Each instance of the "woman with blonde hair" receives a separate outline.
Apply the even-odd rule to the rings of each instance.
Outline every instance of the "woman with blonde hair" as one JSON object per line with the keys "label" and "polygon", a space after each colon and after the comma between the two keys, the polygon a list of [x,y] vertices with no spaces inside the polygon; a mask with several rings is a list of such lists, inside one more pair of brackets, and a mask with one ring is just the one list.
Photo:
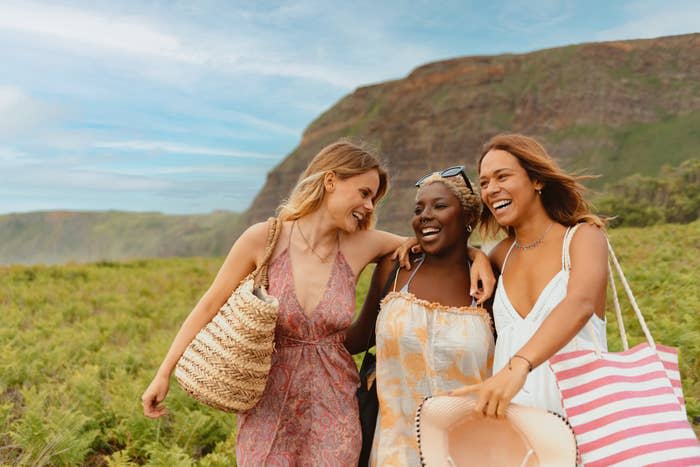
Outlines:
{"label": "woman with blonde hair", "polygon": [[[238,415],[237,461],[240,466],[280,465],[357,465],[361,442],[356,392],[359,381],[356,365],[343,344],[354,314],[356,279],[365,266],[392,252],[407,239],[390,233],[371,229],[375,220],[374,208],[388,189],[388,174],[369,151],[346,141],[339,141],[324,148],[315,156],[301,176],[287,201],[278,210],[284,223],[268,269],[269,293],[278,298],[280,304],[271,369],[262,399],[251,411]],[[182,325],[155,377],[142,396],[144,414],[154,418],[163,415],[165,410],[161,403],[167,394],[170,376],[181,354],[200,329],[210,321],[238,283],[262,262],[267,236],[267,223],[259,223],[248,228],[234,244],[212,284]],[[485,256],[481,255],[485,288],[488,293],[490,268]]]}
{"label": "woman with blonde hair", "polygon": [[595,348],[595,339],[606,348],[605,317],[604,313],[607,279],[607,246],[602,220],[591,213],[588,203],[583,196],[584,189],[577,178],[563,172],[537,141],[529,137],[516,134],[497,135],[484,146],[478,166],[481,197],[485,206],[481,218],[481,228],[484,234],[506,233],[506,238],[496,245],[490,253],[492,264],[500,273],[493,304],[493,311],[497,334],[493,376],[484,382],[457,390],[451,394],[477,393],[476,410],[490,416],[502,416],[511,401],[552,411],[563,415],[560,394],[553,374],[546,361],[560,351]]}

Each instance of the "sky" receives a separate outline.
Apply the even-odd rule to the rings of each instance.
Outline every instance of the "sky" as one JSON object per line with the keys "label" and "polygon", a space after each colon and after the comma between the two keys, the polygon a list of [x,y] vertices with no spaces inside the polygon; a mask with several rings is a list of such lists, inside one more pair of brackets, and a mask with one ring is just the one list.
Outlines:
{"label": "sky", "polygon": [[46,210],[105,210],[156,211],[177,214],[246,209],[272,169],[299,144],[304,129],[325,110],[358,87],[405,76],[417,67],[429,62],[461,56],[525,52],[574,43],[654,37],[700,31],[700,2],[693,0],[611,0],[371,1],[147,1],[82,0],[42,2],[0,0],[0,213]]}

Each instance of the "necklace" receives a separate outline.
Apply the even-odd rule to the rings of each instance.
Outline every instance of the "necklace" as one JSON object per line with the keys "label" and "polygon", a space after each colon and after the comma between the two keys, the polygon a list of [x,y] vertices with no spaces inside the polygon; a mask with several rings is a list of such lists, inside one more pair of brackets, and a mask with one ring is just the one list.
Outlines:
{"label": "necklace", "polygon": [[[297,225],[297,229],[307,246],[321,262],[322,263],[327,263],[331,255],[330,251],[325,257],[320,255],[313,247],[305,236],[301,227]],[[295,223],[296,225],[296,220]]]}
{"label": "necklace", "polygon": [[514,246],[521,250],[526,250],[534,248],[541,244],[546,235],[552,227],[554,223],[552,222],[545,230],[541,236],[533,242],[525,244],[522,244],[518,242],[517,238],[515,239]]}

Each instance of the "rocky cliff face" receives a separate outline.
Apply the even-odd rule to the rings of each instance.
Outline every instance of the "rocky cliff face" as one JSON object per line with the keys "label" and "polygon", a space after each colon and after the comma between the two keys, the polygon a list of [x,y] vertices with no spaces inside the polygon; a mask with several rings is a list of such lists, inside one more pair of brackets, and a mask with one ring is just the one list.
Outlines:
{"label": "rocky cliff face", "polygon": [[308,161],[325,145],[346,136],[366,141],[374,145],[388,165],[392,178],[391,193],[380,208],[379,227],[407,233],[414,193],[413,182],[426,172],[458,164],[465,164],[473,175],[480,148],[489,137],[501,132],[519,132],[539,138],[565,168],[602,174],[597,186],[634,172],[652,175],[664,164],[674,164],[700,154],[697,149],[700,139],[700,33],[655,39],[575,45],[523,54],[459,58],[421,66],[403,79],[359,88],[318,117],[305,131],[300,145],[268,175],[266,183],[244,216],[246,224],[268,217],[288,193]]}

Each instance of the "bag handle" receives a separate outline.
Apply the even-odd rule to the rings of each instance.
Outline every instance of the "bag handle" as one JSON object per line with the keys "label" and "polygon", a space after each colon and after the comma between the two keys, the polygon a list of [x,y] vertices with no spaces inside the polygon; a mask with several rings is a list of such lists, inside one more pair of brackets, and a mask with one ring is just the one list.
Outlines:
{"label": "bag handle", "polygon": [[[648,343],[654,350],[656,347],[655,342],[647,326],[644,318],[624,274],[612,247],[609,238],[607,241],[609,257],[613,264],[636,316]],[[624,349],[628,350],[628,342],[617,296],[614,278],[609,264],[609,274],[613,296],[613,300],[615,307],[616,317]]]}
{"label": "bag handle", "polygon": [[[620,334],[622,344],[624,350],[629,350],[629,345],[624,323],[622,316],[620,303],[617,294],[617,289],[613,272],[613,265],[629,301],[633,309],[647,341],[652,349],[656,349],[655,342],[649,330],[629,284],[619,263],[609,240],[606,235],[606,241],[608,249],[608,275],[615,312],[616,320]],[[594,345],[596,354],[601,356],[601,343],[597,335],[588,321],[584,327],[587,331]]]}
{"label": "bag handle", "polygon": [[282,222],[281,218],[270,217],[268,220],[268,234],[265,249],[265,253],[263,259],[256,269],[252,272],[252,276],[254,279],[254,287],[261,286],[261,285],[266,288],[269,286],[268,273],[268,264],[274,250],[282,228]]}

